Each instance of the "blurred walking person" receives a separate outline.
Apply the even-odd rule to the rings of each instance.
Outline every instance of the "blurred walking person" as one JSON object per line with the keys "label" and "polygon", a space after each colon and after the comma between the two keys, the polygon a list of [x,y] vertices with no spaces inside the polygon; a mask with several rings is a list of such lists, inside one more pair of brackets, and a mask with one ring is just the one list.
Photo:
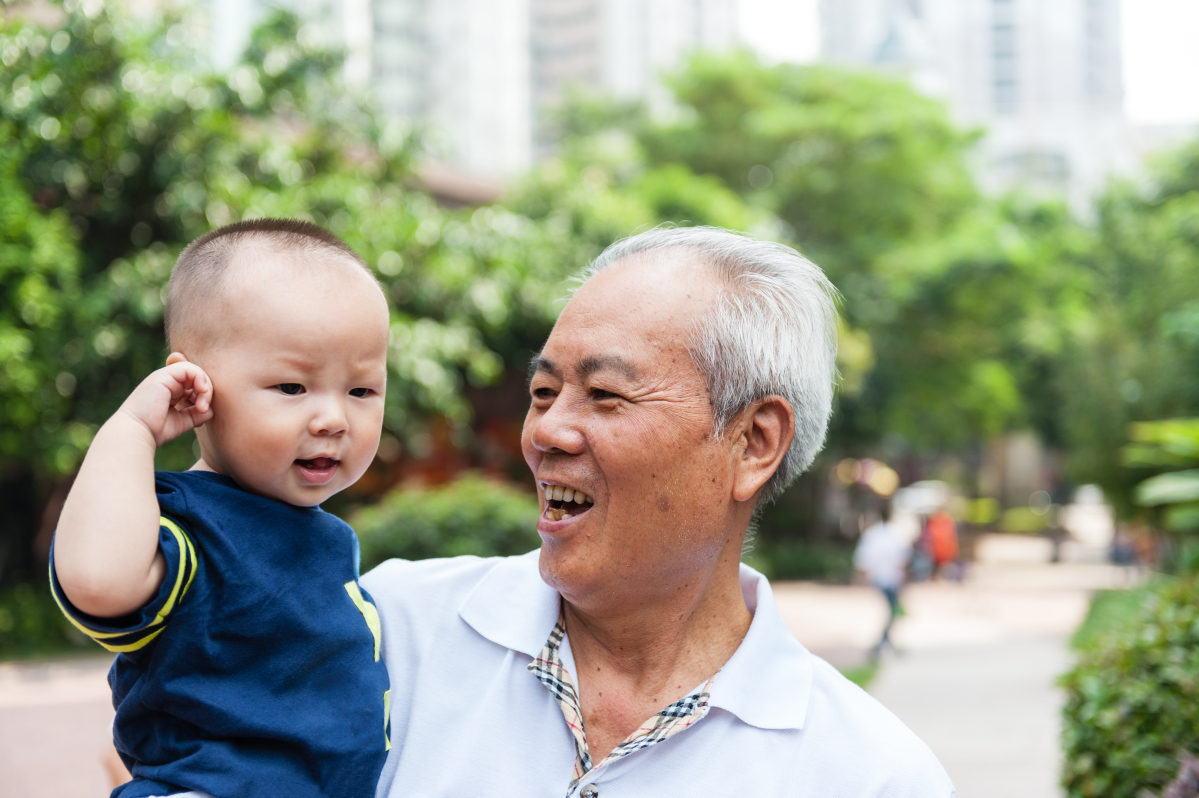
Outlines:
{"label": "blurred walking person", "polygon": [[879,507],[880,520],[866,529],[861,536],[854,554],[854,567],[865,576],[867,581],[882,592],[888,603],[889,615],[879,641],[871,650],[871,659],[877,659],[885,645],[894,648],[889,636],[894,621],[902,612],[899,596],[905,581],[906,569],[912,555],[912,547],[903,534],[891,520],[892,513],[891,502],[884,500]]}
{"label": "blurred walking person", "polygon": [[956,522],[952,515],[942,508],[930,518],[927,524],[927,535],[933,566],[932,574],[946,576],[955,581],[961,581],[961,571],[959,559],[959,545]]}

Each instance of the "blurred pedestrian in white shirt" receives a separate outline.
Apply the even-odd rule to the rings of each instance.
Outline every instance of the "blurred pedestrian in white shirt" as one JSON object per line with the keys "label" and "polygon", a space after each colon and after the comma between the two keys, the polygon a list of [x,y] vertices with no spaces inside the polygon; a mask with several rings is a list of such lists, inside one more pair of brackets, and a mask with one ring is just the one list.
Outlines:
{"label": "blurred pedestrian in white shirt", "polygon": [[880,639],[871,652],[876,659],[884,646],[892,645],[889,636],[894,621],[902,613],[899,594],[906,580],[906,569],[912,555],[912,548],[905,535],[891,520],[891,502],[884,499],[879,508],[880,520],[866,529],[861,536],[854,554],[854,567],[864,574],[867,580],[884,594],[889,606],[889,615]]}

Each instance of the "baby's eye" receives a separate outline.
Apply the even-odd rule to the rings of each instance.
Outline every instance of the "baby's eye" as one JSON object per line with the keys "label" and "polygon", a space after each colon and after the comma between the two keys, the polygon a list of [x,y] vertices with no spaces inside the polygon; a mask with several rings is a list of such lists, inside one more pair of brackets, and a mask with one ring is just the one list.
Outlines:
{"label": "baby's eye", "polygon": [[350,395],[359,398],[367,396],[370,392],[369,388],[354,388],[349,391]]}
{"label": "baby's eye", "polygon": [[294,396],[303,393],[304,389],[302,385],[295,383],[283,383],[276,386],[284,395]]}

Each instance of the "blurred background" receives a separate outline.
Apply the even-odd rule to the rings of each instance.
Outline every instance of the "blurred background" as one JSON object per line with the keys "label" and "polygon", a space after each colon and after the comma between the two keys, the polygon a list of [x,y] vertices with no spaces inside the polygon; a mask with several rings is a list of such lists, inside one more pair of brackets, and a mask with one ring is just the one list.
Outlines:
{"label": "blurred background", "polygon": [[[1199,3],[1183,0],[372,0],[2,0],[0,43],[0,661],[0,769],[43,767],[82,781],[100,779],[100,743],[78,742],[68,763],[38,743],[37,729],[104,725],[103,664],[60,617],[46,586],[46,555],[59,510],[92,435],[136,383],[165,359],[161,304],[173,260],[188,241],[216,226],[259,215],[309,219],[343,236],[374,268],[392,303],[391,377],[384,440],[365,479],[327,505],[359,530],[366,568],[388,557],[518,554],[536,547],[537,500],[519,451],[527,361],[547,337],[573,273],[613,240],[664,222],[719,225],[791,244],[824,268],[842,293],[841,381],[827,447],[813,469],[760,517],[745,559],[775,580],[797,636],[880,697],[932,744],[965,795],[1137,795],[1175,778],[1180,748],[1199,751],[1199,588],[1199,244]],[[887,604],[854,580],[853,549],[886,498],[913,553],[896,657],[870,652]],[[160,450],[159,468],[186,469],[199,453],[192,434]],[[0,777],[0,795],[42,795],[37,781]]]}

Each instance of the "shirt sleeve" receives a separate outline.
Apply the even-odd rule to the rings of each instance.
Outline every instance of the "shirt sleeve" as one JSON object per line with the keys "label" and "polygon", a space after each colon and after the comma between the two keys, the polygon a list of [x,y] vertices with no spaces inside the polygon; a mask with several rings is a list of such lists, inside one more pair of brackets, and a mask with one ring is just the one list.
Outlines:
{"label": "shirt sleeve", "polygon": [[167,570],[157,593],[140,610],[118,618],[100,618],[81,612],[69,602],[60,584],[54,566],[53,543],[50,554],[50,582],[53,595],[60,608],[72,624],[107,650],[118,653],[133,652],[145,647],[164,630],[171,614],[177,608],[193,582],[198,566],[198,560],[194,544],[189,535],[176,522],[164,516],[160,518],[159,546],[165,558]]}

